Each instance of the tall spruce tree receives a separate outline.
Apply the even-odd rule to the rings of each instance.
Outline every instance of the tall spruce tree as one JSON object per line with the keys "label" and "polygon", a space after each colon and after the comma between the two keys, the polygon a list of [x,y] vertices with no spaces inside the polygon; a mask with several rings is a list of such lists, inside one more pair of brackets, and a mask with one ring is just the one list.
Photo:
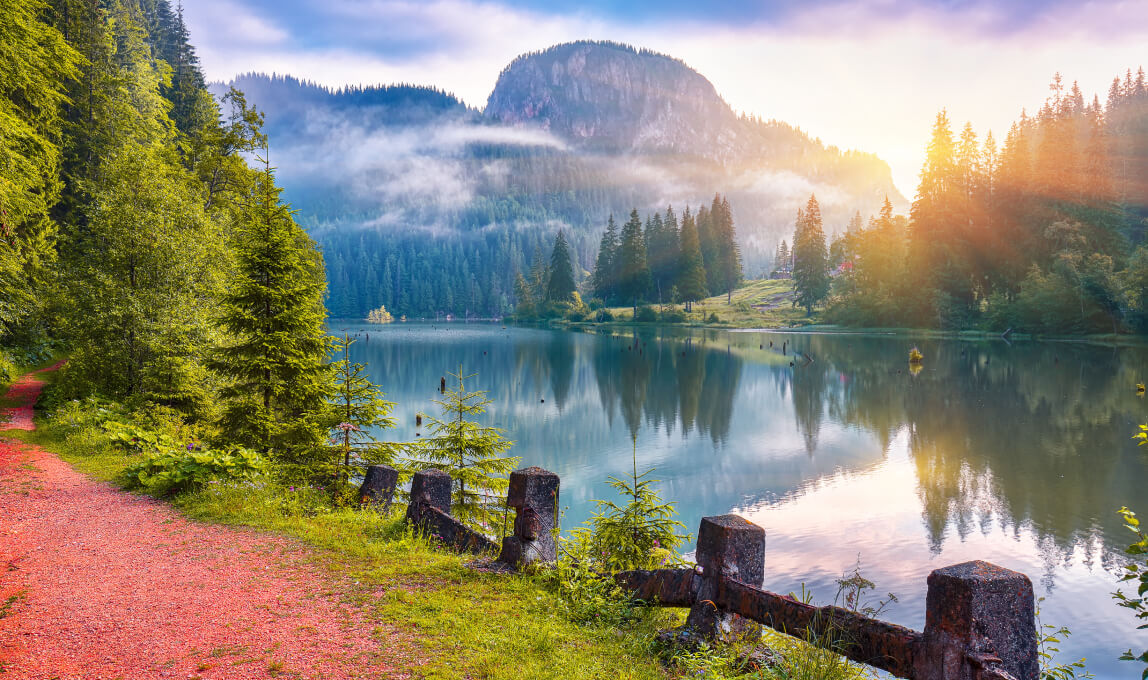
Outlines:
{"label": "tall spruce tree", "polygon": [[715,279],[714,283],[718,288],[717,292],[726,291],[728,303],[732,301],[732,289],[739,286],[743,277],[740,249],[737,243],[731,208],[727,199],[723,197],[719,202],[715,195],[715,201],[710,211],[715,249],[714,271],[707,271],[708,275]]}
{"label": "tall spruce tree", "polygon": [[331,370],[325,361],[332,344],[324,329],[326,313],[322,302],[325,286],[322,259],[310,238],[297,226],[288,208],[280,202],[272,170],[264,159],[264,170],[257,180],[235,235],[236,272],[222,301],[221,323],[232,340],[219,349],[215,367],[228,382],[222,393],[227,402],[221,424],[233,442],[270,453],[302,477],[311,476],[322,461],[322,445],[334,419],[326,400],[332,391]]}
{"label": "tall spruce tree", "polygon": [[715,276],[717,256],[717,250],[714,238],[711,211],[704,203],[699,208],[695,216],[696,223],[702,260],[706,276],[707,295],[717,294],[719,286],[715,280]]}
{"label": "tall spruce tree", "polygon": [[651,276],[653,294],[659,303],[667,302],[677,274],[680,257],[679,231],[676,218],[671,207],[667,207],[665,219],[659,214],[655,214],[651,222],[652,229],[647,237],[648,251],[648,259]]}
{"label": "tall spruce tree", "polygon": [[620,246],[619,236],[613,215],[610,215],[605,232],[601,240],[594,270],[592,274],[591,281],[594,296],[604,301],[608,304],[616,300],[618,293],[617,259]]}
{"label": "tall spruce tree", "polygon": [[812,314],[813,308],[827,297],[830,287],[828,256],[819,205],[812,193],[805,207],[798,211],[793,249],[793,277],[796,294],[795,305],[804,306],[808,314]]}
{"label": "tall spruce tree", "polygon": [[650,277],[642,223],[636,209],[631,212],[629,221],[623,226],[617,266],[620,281],[619,288],[622,299],[631,304],[636,314],[639,302],[643,300],[650,287]]}
{"label": "tall spruce tree", "polygon": [[547,301],[564,302],[572,300],[576,289],[569,246],[563,231],[559,230],[556,237],[550,260],[550,275],[547,290]]}
{"label": "tall spruce tree", "polygon": [[706,298],[706,277],[696,224],[688,206],[683,213],[681,231],[681,252],[679,269],[676,284],[680,297],[685,303],[687,313],[692,311],[692,302]]}
{"label": "tall spruce tree", "polygon": [[61,193],[60,169],[63,141],[62,110],[66,101],[67,85],[79,78],[80,55],[68,45],[59,31],[42,20],[47,6],[39,0],[0,0],[0,179],[0,344],[29,345],[43,341],[43,313],[49,272],[55,253],[56,224],[50,213]]}
{"label": "tall spruce tree", "polygon": [[229,262],[221,226],[205,214],[195,178],[178,162],[175,131],[167,112],[170,104],[159,94],[165,73],[156,64],[137,10],[116,2],[91,14],[88,29],[115,49],[101,54],[99,65],[87,64],[101,92],[85,102],[98,125],[69,128],[94,154],[67,179],[75,204],[60,211],[67,226],[60,238],[63,289],[60,326],[76,350],[65,380],[66,393],[98,392],[118,398],[143,398],[169,405],[196,416],[204,416],[212,401],[205,360],[213,335],[211,312]]}

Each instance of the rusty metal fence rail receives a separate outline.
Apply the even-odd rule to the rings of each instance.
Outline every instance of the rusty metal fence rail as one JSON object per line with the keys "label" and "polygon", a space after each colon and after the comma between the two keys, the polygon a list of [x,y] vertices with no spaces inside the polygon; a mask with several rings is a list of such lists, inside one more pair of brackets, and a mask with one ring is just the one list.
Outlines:
{"label": "rusty metal fence rail", "polygon": [[[765,530],[735,514],[703,518],[699,526],[695,568],[621,572],[614,577],[622,588],[651,605],[690,608],[686,623],[676,634],[684,638],[724,641],[759,638],[762,625],[799,638],[835,640],[834,649],[850,659],[910,680],[1038,680],[1040,672],[1033,586],[1028,576],[979,560],[936,569],[927,577],[925,631],[917,631],[834,606],[815,606],[764,589]],[[507,503],[516,510],[513,535],[503,539],[498,560],[515,567],[555,562],[559,480],[557,475],[536,467],[512,472]],[[444,473],[425,470],[414,475],[406,520],[461,550],[494,553],[500,547],[450,516],[450,476]],[[389,505],[398,474],[389,469],[368,473],[360,496],[363,501]]]}

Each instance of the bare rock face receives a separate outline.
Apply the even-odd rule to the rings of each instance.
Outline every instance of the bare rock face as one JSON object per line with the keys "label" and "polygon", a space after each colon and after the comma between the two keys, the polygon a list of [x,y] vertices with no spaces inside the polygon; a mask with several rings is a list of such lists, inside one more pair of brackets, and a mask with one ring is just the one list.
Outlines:
{"label": "bare rock face", "polygon": [[582,149],[612,152],[670,153],[703,156],[717,161],[734,153],[742,124],[707,79],[678,60],[656,53],[607,42],[574,42],[519,57],[504,70],[486,105],[485,117],[501,123],[537,126]]}

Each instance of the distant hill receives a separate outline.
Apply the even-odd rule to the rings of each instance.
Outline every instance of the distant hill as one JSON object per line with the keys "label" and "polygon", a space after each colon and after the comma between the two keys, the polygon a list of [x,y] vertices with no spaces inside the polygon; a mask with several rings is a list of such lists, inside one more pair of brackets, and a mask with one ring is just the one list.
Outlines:
{"label": "distant hill", "polygon": [[565,228],[582,269],[590,269],[607,216],[644,212],[708,203],[717,191],[729,197],[749,276],[764,271],[779,240],[791,237],[797,207],[816,191],[829,232],[843,228],[853,212],[875,213],[886,194],[903,206],[887,165],[872,154],[839,151],[785,123],[738,115],[724,102],[708,80],[676,58],[609,42],[574,42],[517,58],[503,71],[482,112],[471,108],[444,91],[407,85],[330,90],[286,76],[246,75],[232,83],[266,114],[273,163],[303,223],[322,245],[328,261],[332,315],[361,316],[381,303],[398,315],[430,316],[436,313],[497,315],[512,307],[514,273],[528,268],[536,250],[547,254],[556,229]]}

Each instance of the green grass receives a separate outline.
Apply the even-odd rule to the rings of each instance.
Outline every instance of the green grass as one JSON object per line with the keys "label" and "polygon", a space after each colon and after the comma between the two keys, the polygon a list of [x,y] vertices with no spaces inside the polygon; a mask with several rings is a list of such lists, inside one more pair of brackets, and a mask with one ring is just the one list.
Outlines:
{"label": "green grass", "polygon": [[[739,328],[777,328],[800,327],[814,322],[818,319],[817,311],[812,318],[806,315],[804,309],[793,307],[793,285],[791,280],[764,280],[751,281],[734,291],[728,303],[726,294],[710,297],[694,303],[692,312],[688,314],[686,325],[706,325],[711,314],[717,314],[720,326]],[[632,307],[612,307],[611,311],[619,323],[630,323],[632,318]],[[666,310],[671,309],[684,312],[684,305],[663,305]]]}
{"label": "green grass", "polygon": [[[299,539],[312,547],[313,567],[329,574],[335,591],[367,613],[396,668],[417,677],[450,679],[475,678],[672,678],[652,649],[652,635],[675,613],[656,610],[624,635],[609,627],[577,625],[562,616],[553,594],[536,578],[524,575],[492,575],[466,568],[473,557],[439,549],[406,529],[399,507],[388,515],[351,509],[317,509],[304,492],[293,494],[269,485],[256,488],[221,486],[172,498],[173,505],[191,518],[210,523],[252,527]],[[83,473],[111,482],[134,457],[65,440],[48,427],[18,437],[56,452]]]}
{"label": "green grass", "polygon": [[[651,609],[621,628],[609,625],[576,623],[563,612],[560,599],[542,577],[518,574],[490,574],[467,567],[474,557],[438,548],[429,539],[413,534],[405,524],[401,505],[386,514],[375,511],[333,507],[322,491],[285,489],[272,483],[212,483],[207,489],[170,498],[171,504],[191,519],[214,524],[250,527],[299,540],[312,548],[307,557],[312,568],[328,575],[332,593],[362,611],[390,666],[414,677],[440,679],[598,678],[651,679],[681,677],[734,678],[718,669],[728,664],[717,651],[665,664],[653,639],[658,630],[682,622],[685,610]],[[113,483],[136,456],[113,450],[99,429],[39,421],[39,430],[12,433],[15,437],[54,451],[84,474]],[[745,677],[780,679],[802,677],[842,680],[858,676],[854,669],[847,673],[821,651],[790,638],[767,637],[776,648],[785,650],[784,665]],[[259,660],[258,654],[241,663]]]}

